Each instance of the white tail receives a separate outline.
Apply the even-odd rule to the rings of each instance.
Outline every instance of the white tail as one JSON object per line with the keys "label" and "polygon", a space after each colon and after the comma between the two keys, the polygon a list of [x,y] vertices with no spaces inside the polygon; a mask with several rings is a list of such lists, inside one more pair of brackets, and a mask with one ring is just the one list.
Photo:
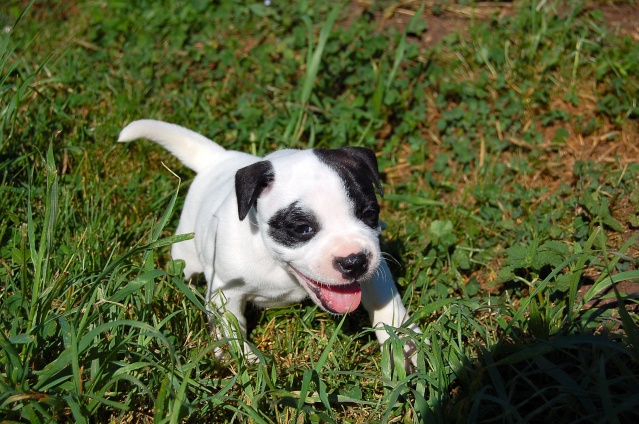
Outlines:
{"label": "white tail", "polygon": [[208,168],[217,155],[226,150],[211,140],[195,132],[180,126],[161,121],[144,119],[146,120],[141,120],[133,121],[122,130],[119,136],[118,142],[127,142],[141,138],[147,138],[163,146],[181,161],[186,166],[198,172]]}

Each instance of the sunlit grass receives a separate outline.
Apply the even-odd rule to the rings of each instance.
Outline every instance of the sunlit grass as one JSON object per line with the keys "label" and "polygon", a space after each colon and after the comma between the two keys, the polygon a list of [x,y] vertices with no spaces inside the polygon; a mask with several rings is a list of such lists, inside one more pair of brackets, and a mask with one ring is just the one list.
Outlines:
{"label": "sunlit grass", "polygon": [[[611,34],[601,13],[574,2],[521,2],[492,6],[508,9],[504,16],[474,15],[464,32],[450,35],[432,49],[420,41],[434,15],[474,10],[463,5],[394,4],[363,6],[272,2],[271,6],[226,1],[146,4],[79,2],[73,6],[12,3],[0,7],[5,30],[0,41],[0,242],[0,417],[17,422],[411,422],[513,422],[536,421],[632,422],[638,418],[639,350],[636,287],[638,280],[639,168],[630,153],[637,134],[638,43]],[[166,152],[148,143],[117,145],[117,133],[130,120],[149,117],[175,122],[201,132],[230,148],[261,154],[283,147],[362,145],[375,149],[385,182],[382,217],[386,224],[384,244],[405,302],[424,335],[398,328],[381,351],[363,311],[339,319],[308,303],[249,312],[250,340],[259,361],[247,361],[238,342],[230,345],[226,361],[217,361],[212,352],[227,342],[209,337],[201,281],[183,282],[180,261],[170,261],[169,245],[190,236],[174,236],[181,205],[192,175]],[[401,345],[411,337],[419,347],[417,371],[408,375],[402,366]],[[385,27],[378,19],[390,16],[398,19]]]}

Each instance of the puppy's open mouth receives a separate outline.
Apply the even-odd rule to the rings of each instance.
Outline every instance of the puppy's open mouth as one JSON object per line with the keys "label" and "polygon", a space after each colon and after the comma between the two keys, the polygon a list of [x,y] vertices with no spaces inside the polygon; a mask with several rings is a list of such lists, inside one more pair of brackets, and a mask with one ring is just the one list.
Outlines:
{"label": "puppy's open mouth", "polygon": [[361,290],[360,283],[357,281],[347,284],[341,285],[327,285],[307,277],[296,269],[291,267],[301,281],[315,296],[314,300],[327,311],[338,314],[343,314],[356,310],[361,301]]}

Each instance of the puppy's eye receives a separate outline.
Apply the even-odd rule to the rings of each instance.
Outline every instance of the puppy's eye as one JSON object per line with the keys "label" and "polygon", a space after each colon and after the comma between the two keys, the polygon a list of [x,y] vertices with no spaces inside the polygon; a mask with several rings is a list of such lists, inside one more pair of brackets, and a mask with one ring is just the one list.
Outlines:
{"label": "puppy's eye", "polygon": [[367,209],[362,213],[361,218],[361,220],[368,225],[372,227],[377,227],[378,224],[379,212],[377,209]]}
{"label": "puppy's eye", "polygon": [[309,235],[315,232],[314,228],[311,226],[307,224],[302,224],[294,227],[293,230],[296,233],[302,235]]}

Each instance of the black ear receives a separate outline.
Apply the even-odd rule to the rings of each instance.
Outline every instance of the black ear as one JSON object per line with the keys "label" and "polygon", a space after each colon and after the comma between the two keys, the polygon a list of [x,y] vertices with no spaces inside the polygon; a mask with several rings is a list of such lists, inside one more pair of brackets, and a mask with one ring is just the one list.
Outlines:
{"label": "black ear", "polygon": [[369,177],[375,186],[380,196],[383,196],[383,190],[380,179],[377,160],[373,151],[367,148],[352,146],[348,146],[341,149],[351,156],[359,160],[364,166]]}
{"label": "black ear", "polygon": [[270,161],[261,161],[238,170],[235,175],[235,186],[238,208],[239,219],[244,220],[251,208],[256,204],[257,200],[261,193],[274,179],[274,171]]}
{"label": "black ear", "polygon": [[376,157],[373,151],[367,148],[351,146],[335,149],[324,149],[318,148],[314,150],[321,160],[334,169],[344,178],[348,176],[350,179],[363,176],[373,184],[380,196],[383,196],[383,191],[378,170],[378,166]]}

